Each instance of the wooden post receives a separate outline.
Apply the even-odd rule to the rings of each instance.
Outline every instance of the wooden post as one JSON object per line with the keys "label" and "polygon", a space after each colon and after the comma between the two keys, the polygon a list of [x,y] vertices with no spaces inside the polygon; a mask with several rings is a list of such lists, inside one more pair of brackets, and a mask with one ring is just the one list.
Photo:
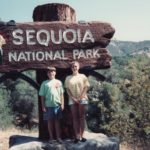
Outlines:
{"label": "wooden post", "polygon": [[[50,4],[47,4],[38,6],[34,9],[33,14],[33,20],[36,21],[61,21],[74,22],[76,21],[75,10],[69,6],[65,4],[61,4],[54,3]],[[38,97],[39,103],[38,101],[39,107],[39,138],[42,139],[48,139],[48,134],[47,123],[43,121],[43,113],[42,113],[40,100]],[[63,138],[70,137],[74,136],[73,135],[73,128],[71,127],[66,127],[68,126],[66,125],[71,126],[71,122],[67,122],[69,123],[64,125],[65,124],[70,114],[68,111],[69,111],[66,107],[64,113],[65,120],[66,121],[62,122],[61,127],[63,128],[62,131]],[[43,80],[46,80],[47,78],[45,70],[40,69],[42,70],[36,70],[36,78],[38,83],[41,84]],[[57,70],[57,78],[61,80],[62,81],[64,81],[65,76],[69,73],[69,71]],[[67,97],[65,93],[65,106],[67,106]]]}

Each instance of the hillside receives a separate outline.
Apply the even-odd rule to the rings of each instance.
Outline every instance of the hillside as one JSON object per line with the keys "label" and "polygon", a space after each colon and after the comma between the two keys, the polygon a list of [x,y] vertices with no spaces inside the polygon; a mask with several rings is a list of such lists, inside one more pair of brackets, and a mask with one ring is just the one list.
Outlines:
{"label": "hillside", "polygon": [[122,41],[112,40],[107,48],[108,48],[112,56],[122,56],[129,55],[144,54],[148,55],[150,58],[150,41],[142,41],[138,42],[126,41]]}

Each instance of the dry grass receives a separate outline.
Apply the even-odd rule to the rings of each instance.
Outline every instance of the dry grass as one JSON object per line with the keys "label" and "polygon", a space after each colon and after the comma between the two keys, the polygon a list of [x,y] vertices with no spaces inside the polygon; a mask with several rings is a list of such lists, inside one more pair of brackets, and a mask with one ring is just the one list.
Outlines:
{"label": "dry grass", "polygon": [[137,144],[137,143],[133,145],[132,146],[128,144],[121,144],[120,146],[120,150],[150,150],[149,146]]}
{"label": "dry grass", "polygon": [[23,130],[12,128],[10,129],[4,130],[0,130],[0,150],[8,150],[9,148],[9,137],[13,135],[24,135],[33,136],[37,137],[38,136],[38,132],[35,131]]}

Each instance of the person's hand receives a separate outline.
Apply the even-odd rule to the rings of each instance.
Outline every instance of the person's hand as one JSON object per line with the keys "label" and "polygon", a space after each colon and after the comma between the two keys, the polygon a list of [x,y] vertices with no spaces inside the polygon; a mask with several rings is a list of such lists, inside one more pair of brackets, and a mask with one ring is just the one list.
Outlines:
{"label": "person's hand", "polygon": [[44,107],[42,107],[42,111],[45,112],[46,112],[46,108]]}
{"label": "person's hand", "polygon": [[75,104],[79,104],[79,100],[73,97],[72,98],[72,99]]}
{"label": "person's hand", "polygon": [[62,112],[64,109],[64,105],[61,105]]}

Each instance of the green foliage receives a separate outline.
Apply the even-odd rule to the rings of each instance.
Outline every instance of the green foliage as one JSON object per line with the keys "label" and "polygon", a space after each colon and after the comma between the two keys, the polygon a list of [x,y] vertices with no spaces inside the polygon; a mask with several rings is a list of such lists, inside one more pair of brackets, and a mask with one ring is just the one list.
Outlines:
{"label": "green foliage", "polygon": [[[124,91],[125,102],[127,106],[131,109],[130,116],[132,119],[129,120],[133,120],[134,124],[133,128],[134,130],[134,132],[132,134],[134,137],[142,139],[144,141],[148,141],[150,138],[149,130],[150,126],[150,75],[150,67],[145,66],[141,67],[143,68],[142,70],[138,71],[138,73],[134,78],[134,80],[131,80],[128,86],[127,86],[123,84],[121,86],[123,93]],[[135,67],[133,70],[134,71]],[[142,60],[141,62],[143,62]]]}
{"label": "green foliage", "polygon": [[[23,80],[18,79],[14,81],[10,79],[7,79],[5,82],[0,85],[0,117],[2,118],[0,123],[0,127],[4,126],[7,127],[7,125],[12,125],[12,121],[14,122],[13,118],[14,119],[17,118],[18,114],[20,117],[21,113],[23,115],[27,115],[28,118],[36,117],[37,119],[38,115],[38,102],[37,93],[36,89],[35,89],[26,82]],[[31,71],[27,71],[23,73],[35,79],[35,72]]]}
{"label": "green foliage", "polygon": [[[143,144],[148,144],[150,137],[150,66],[149,68],[150,60],[148,57],[143,55],[140,55],[136,57],[129,57],[115,58],[113,62],[112,68],[108,71],[97,71],[102,74],[107,78],[106,82],[100,83],[93,85],[89,92],[90,103],[94,108],[98,112],[92,113],[91,109],[87,120],[88,122],[88,127],[92,130],[98,132],[103,132],[109,135],[118,135],[121,140],[129,142],[138,141],[145,143]],[[96,129],[92,126],[96,126]],[[95,114],[98,113],[98,115]]]}
{"label": "green foliage", "polygon": [[2,88],[0,90],[0,125],[1,129],[4,129],[11,126],[12,125],[11,121],[12,123],[12,116],[10,110],[9,106],[8,108],[7,100],[6,97],[7,99],[6,90]]}
{"label": "green foliage", "polygon": [[38,104],[37,91],[27,83],[25,81],[17,79],[19,80],[19,85],[18,83],[15,87],[15,90],[11,91],[11,98],[9,99],[9,103],[11,106],[13,112],[17,114],[20,113],[30,115],[30,117],[33,116],[37,116],[38,111],[37,113],[38,107],[37,109]]}

